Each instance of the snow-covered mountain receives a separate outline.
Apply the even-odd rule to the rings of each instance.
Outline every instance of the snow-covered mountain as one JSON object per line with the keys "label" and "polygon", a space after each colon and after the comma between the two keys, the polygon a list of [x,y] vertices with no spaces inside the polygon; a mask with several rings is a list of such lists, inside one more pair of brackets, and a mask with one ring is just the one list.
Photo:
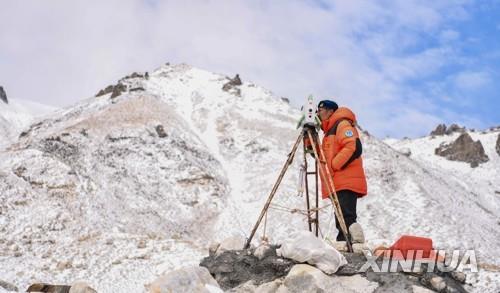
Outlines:
{"label": "snow-covered mountain", "polygon": [[[23,132],[20,138],[0,153],[0,277],[23,288],[36,281],[68,283],[83,278],[101,292],[139,292],[161,273],[188,264],[197,264],[211,243],[235,234],[247,237],[299,132],[294,128],[300,113],[265,89],[248,82],[240,84],[225,76],[183,65],[165,65],[147,74],[135,74],[120,80],[119,84],[70,108],[59,110],[33,124]],[[365,162],[369,184],[369,195],[359,201],[359,219],[369,240],[385,239],[396,240],[402,233],[432,237],[437,247],[455,249],[476,248],[481,261],[498,265],[500,232],[498,228],[498,198],[485,193],[494,188],[498,171],[498,157],[469,172],[462,164],[463,174],[445,166],[462,163],[442,161],[431,153],[426,161],[425,149],[415,140],[403,146],[416,149],[409,158],[397,150],[405,142],[398,141],[384,142],[367,134],[363,137]],[[283,239],[293,231],[306,228],[305,216],[293,209],[305,209],[305,199],[297,195],[299,167],[303,159],[299,153],[281,185],[267,219],[267,234],[273,242]],[[322,209],[321,230],[326,237],[336,234],[330,208]],[[483,169],[484,178],[471,176],[470,184],[461,177]],[[428,150],[432,149],[430,137],[421,140]],[[254,240],[263,235],[261,229]],[[495,202],[486,206],[487,199]]]}
{"label": "snow-covered mountain", "polygon": [[17,139],[17,137],[22,131],[26,127],[37,117],[42,116],[55,110],[55,108],[30,101],[11,99],[7,102],[3,100],[0,100],[0,148],[4,147]]}

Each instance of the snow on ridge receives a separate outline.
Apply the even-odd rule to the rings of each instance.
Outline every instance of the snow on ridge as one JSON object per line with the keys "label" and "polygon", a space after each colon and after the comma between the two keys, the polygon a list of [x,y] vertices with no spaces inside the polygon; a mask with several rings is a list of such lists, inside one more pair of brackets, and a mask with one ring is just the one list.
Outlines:
{"label": "snow on ridge", "polygon": [[[144,88],[111,99],[109,94],[83,101],[72,107],[60,110],[30,127],[19,141],[0,154],[0,228],[8,237],[0,245],[6,252],[6,257],[0,257],[0,276],[22,288],[34,280],[67,284],[79,278],[87,279],[98,291],[139,292],[158,275],[179,266],[197,263],[210,243],[234,234],[248,236],[298,133],[295,126],[300,113],[263,88],[243,82],[240,96],[221,90],[228,77],[183,65],[165,65],[150,73],[148,78],[131,78],[122,81],[132,88]],[[470,191],[456,186],[461,177],[447,177],[449,171],[432,169],[423,161],[405,157],[376,138],[367,136],[362,139],[365,147],[365,165],[369,180],[369,195],[359,201],[359,219],[369,239],[394,239],[403,233],[433,237],[439,245],[454,248],[470,245],[480,250],[482,255],[498,257],[494,244],[499,235],[494,228],[494,217],[482,211],[472,193],[477,186],[470,185]],[[270,209],[266,234],[275,242],[299,229],[308,229],[303,215]],[[276,205],[304,209],[304,198],[297,196],[298,169],[303,159],[299,152],[273,201]],[[327,208],[321,214],[322,232],[333,238],[336,231],[327,231],[331,213]],[[71,267],[61,269],[60,261],[70,261]],[[473,220],[465,216],[468,212],[477,214]],[[263,235],[260,229],[255,239]],[[477,240],[469,237],[477,233]]]}

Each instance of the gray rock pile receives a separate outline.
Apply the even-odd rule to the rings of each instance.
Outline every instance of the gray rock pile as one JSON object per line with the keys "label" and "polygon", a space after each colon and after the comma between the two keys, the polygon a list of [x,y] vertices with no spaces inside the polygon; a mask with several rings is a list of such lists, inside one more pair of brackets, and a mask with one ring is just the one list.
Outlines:
{"label": "gray rock pile", "polygon": [[0,87],[0,100],[7,104],[8,104],[8,101],[7,96],[3,87],[1,85]]}
{"label": "gray rock pile", "polygon": [[[370,268],[364,272],[360,270],[366,262],[365,254],[342,252],[349,263],[344,266],[334,274],[330,275],[311,265],[298,263],[294,261],[276,256],[276,246],[271,246],[266,255],[260,261],[255,255],[256,249],[226,251],[218,255],[214,253],[202,260],[200,266],[206,267],[221,288],[227,292],[238,293],[249,292],[390,292],[466,292],[463,286],[465,278],[463,273],[446,273],[438,271],[426,272],[426,265],[422,264],[422,271],[407,273],[399,266],[397,272],[375,272]],[[379,258],[376,262],[382,268],[383,259]]]}
{"label": "gray rock pile", "polygon": [[444,124],[440,124],[432,131],[431,131],[430,135],[435,136],[449,135],[455,132],[464,133],[465,131],[465,127],[461,127],[456,124],[452,124],[448,127]]}
{"label": "gray rock pile", "polygon": [[207,268],[223,290],[227,290],[233,288],[250,281],[257,285],[273,281],[278,278],[286,276],[296,263],[295,261],[283,258],[277,256],[276,247],[273,245],[261,259],[254,255],[255,250],[251,249],[245,250],[227,250],[219,254],[215,253],[203,259],[199,266]]}
{"label": "gray rock pile", "polygon": [[467,133],[462,133],[452,144],[444,144],[435,149],[435,154],[446,158],[453,161],[458,161],[470,163],[471,167],[475,168],[481,163],[486,163],[489,159],[485,152],[483,146],[479,140],[474,142],[470,135]]}

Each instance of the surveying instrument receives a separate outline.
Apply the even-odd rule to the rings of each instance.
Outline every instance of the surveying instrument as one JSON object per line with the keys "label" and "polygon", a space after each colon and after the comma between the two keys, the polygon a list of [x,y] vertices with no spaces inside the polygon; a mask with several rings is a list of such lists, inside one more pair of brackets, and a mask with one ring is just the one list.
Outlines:
{"label": "surveying instrument", "polygon": [[[304,181],[306,196],[306,202],[309,232],[313,231],[312,223],[314,225],[315,234],[318,238],[319,224],[319,210],[318,175],[321,176],[322,183],[326,185],[327,192],[331,201],[335,216],[340,226],[341,231],[345,237],[347,246],[349,252],[353,252],[351,240],[343,215],[333,181],[332,175],[328,166],[322,149],[319,140],[318,132],[320,124],[319,118],[317,116],[316,106],[314,102],[314,98],[310,95],[302,109],[303,113],[302,117],[299,122],[297,128],[301,128],[301,131],[274,185],[261,212],[257,221],[252,230],[250,235],[245,244],[244,248],[248,249],[253,238],[262,220],[267,214],[270,205],[281,182],[288,168],[292,163],[301,142],[303,143],[305,176]],[[308,176],[314,175],[316,185],[315,194],[315,208],[311,208],[309,190]],[[311,154],[315,160],[314,167],[314,171],[309,172],[307,162],[307,154]]]}

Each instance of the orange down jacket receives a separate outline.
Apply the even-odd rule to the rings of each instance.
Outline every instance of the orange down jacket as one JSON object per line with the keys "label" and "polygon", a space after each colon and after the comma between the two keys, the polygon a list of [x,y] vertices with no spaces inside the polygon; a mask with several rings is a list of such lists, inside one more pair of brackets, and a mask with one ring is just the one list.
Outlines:
{"label": "orange down jacket", "polygon": [[[325,134],[322,144],[322,148],[325,155],[327,165],[333,177],[334,186],[336,191],[345,190],[350,190],[356,192],[360,197],[367,194],[367,185],[363,165],[362,157],[360,156],[348,163],[356,149],[356,141],[359,137],[359,133],[354,125],[357,122],[354,114],[349,108],[341,107],[332,114],[328,120],[322,121],[322,129]],[[328,190],[326,186],[328,182],[325,178],[321,178],[322,186],[322,194],[323,198],[328,198]],[[337,126],[337,132],[328,134],[335,125],[337,121],[340,121]]]}

